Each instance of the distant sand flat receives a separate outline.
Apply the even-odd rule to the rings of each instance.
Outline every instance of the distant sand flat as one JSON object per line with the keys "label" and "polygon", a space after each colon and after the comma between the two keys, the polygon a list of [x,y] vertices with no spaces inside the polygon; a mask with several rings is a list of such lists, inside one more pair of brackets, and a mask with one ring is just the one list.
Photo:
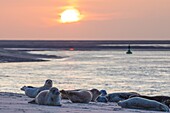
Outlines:
{"label": "distant sand flat", "polygon": [[106,103],[108,104],[103,103],[99,103],[81,104],[70,103],[68,100],[62,100],[63,105],[62,107],[52,106],[37,105],[33,104],[28,104],[27,102],[33,99],[29,98],[22,94],[10,93],[0,92],[0,113],[160,113],[162,112],[148,111],[137,110],[127,109],[123,109],[118,106],[114,103]]}
{"label": "distant sand flat", "polygon": [[42,59],[45,58],[63,58],[58,56],[52,55],[44,55],[30,54],[25,51],[9,50],[4,49],[0,49],[0,63],[9,62],[28,62],[43,61],[49,61],[47,60]]}

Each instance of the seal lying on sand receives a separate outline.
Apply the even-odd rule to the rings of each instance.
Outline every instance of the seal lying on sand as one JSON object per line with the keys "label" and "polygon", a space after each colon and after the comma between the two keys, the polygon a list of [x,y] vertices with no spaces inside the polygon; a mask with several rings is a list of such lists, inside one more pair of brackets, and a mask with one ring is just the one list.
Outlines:
{"label": "seal lying on sand", "polygon": [[38,94],[40,92],[44,90],[49,90],[52,86],[52,80],[48,79],[47,81],[46,79],[44,86],[40,87],[26,86],[24,86],[20,89],[24,91],[25,91],[25,95],[26,95],[31,98],[35,98]]}
{"label": "seal lying on sand", "polygon": [[108,101],[107,97],[106,99],[107,94],[106,90],[100,90],[101,95],[97,98],[97,102],[100,102],[107,103]]}
{"label": "seal lying on sand", "polygon": [[117,102],[119,103],[117,104],[123,108],[138,109],[147,110],[160,111],[169,112],[169,110],[168,106],[165,105],[159,102],[152,100],[142,98],[138,97],[133,97],[135,98],[131,98],[120,102]]}
{"label": "seal lying on sand", "polygon": [[138,93],[134,92],[128,92],[130,93],[126,92],[121,92],[119,93],[112,93],[107,95],[106,98],[107,98],[109,102],[117,102],[125,100],[134,95],[140,95]]}
{"label": "seal lying on sand", "polygon": [[60,93],[58,89],[59,88],[53,87],[51,88],[49,89],[51,90],[45,90],[40,92],[35,98],[35,99],[27,103],[29,103],[43,105],[59,106],[63,105],[61,103],[61,98]]}
{"label": "seal lying on sand", "polygon": [[95,102],[97,98],[101,93],[96,89],[91,89],[93,90],[73,90],[67,91],[63,90],[59,91],[63,94],[70,100],[74,103],[89,103],[90,101]]}
{"label": "seal lying on sand", "polygon": [[146,98],[144,99],[154,100],[162,103],[168,106],[169,108],[170,106],[170,97],[168,96],[152,96],[138,95],[132,95],[134,96],[130,96],[130,98],[137,97]]}
{"label": "seal lying on sand", "polygon": [[[65,94],[67,93],[61,93],[62,100],[63,99],[68,99],[67,95]],[[77,89],[73,90],[64,90],[65,91],[75,91],[86,90],[84,89]],[[59,91],[62,92],[63,90]]]}

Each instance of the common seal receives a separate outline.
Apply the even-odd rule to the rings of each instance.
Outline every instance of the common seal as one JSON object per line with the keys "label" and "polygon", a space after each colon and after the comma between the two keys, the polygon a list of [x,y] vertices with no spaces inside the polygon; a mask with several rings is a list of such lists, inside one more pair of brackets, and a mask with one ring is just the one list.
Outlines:
{"label": "common seal", "polygon": [[89,103],[90,101],[95,102],[97,98],[100,94],[100,93],[97,89],[93,89],[91,90],[74,90],[68,91],[70,90],[67,91],[63,90],[59,91],[63,94],[70,100],[74,103]]}
{"label": "common seal", "polygon": [[[62,100],[63,99],[68,99],[67,95],[65,93],[61,93]],[[73,90],[63,90],[66,91],[75,91],[86,90],[84,89],[77,89]],[[62,91],[61,89],[60,93]]]}
{"label": "common seal", "polygon": [[159,102],[152,100],[142,98],[138,97],[133,97],[135,98],[131,98],[120,102],[118,102],[118,105],[122,107],[123,108],[138,109],[146,110],[159,111],[169,112],[169,110],[168,106],[165,105]]}
{"label": "common seal", "polygon": [[100,102],[107,103],[108,101],[107,97],[106,99],[107,94],[106,90],[100,90],[101,95],[97,98],[97,102]]}
{"label": "common seal", "polygon": [[59,106],[63,105],[61,103],[61,96],[59,91],[58,88],[54,87],[53,87],[51,88],[49,89],[51,90],[45,90],[40,92],[35,98],[35,99],[27,103],[29,103],[43,105]]}
{"label": "common seal", "polygon": [[170,106],[170,97],[168,96],[152,96],[138,95],[132,95],[134,96],[130,96],[130,98],[137,97],[146,98],[144,99],[154,100],[162,103],[168,106],[169,108]]}
{"label": "common seal", "polygon": [[[92,96],[92,100],[90,101],[95,102],[99,95],[101,94],[98,89],[93,89],[89,90],[83,89],[74,89],[76,90],[63,90],[66,91],[72,92],[73,91],[73,92],[82,91],[90,91],[93,95]],[[62,99],[69,99],[67,94],[65,93],[61,93]],[[61,90],[61,92],[62,92],[62,91]]]}
{"label": "common seal", "polygon": [[25,91],[25,95],[26,95],[31,98],[35,98],[38,94],[40,92],[44,90],[49,90],[52,86],[53,82],[52,84],[52,80],[48,79],[47,81],[46,79],[44,86],[40,87],[26,86],[24,86],[20,89],[23,91]]}
{"label": "common seal", "polygon": [[121,92],[119,93],[113,93],[109,94],[106,96],[109,102],[117,102],[125,100],[129,98],[130,96],[135,95],[140,95],[138,93],[134,92]]}

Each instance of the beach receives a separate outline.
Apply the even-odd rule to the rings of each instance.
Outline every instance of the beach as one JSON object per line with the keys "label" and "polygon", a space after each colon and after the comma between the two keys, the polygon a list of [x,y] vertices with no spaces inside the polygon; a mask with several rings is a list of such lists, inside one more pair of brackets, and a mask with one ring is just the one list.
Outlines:
{"label": "beach", "polygon": [[170,21],[170,0],[0,0],[0,82],[0,113],[153,113],[170,112]]}
{"label": "beach", "polygon": [[62,100],[62,105],[61,107],[55,106],[47,106],[43,105],[29,104],[28,102],[32,100],[33,99],[29,98],[23,94],[12,93],[4,92],[0,92],[0,113],[162,113],[160,112],[154,111],[150,111],[131,109],[124,109],[119,106],[115,103],[92,103],[86,104],[72,103],[68,100]]}
{"label": "beach", "polygon": [[[168,42],[160,46],[158,41],[158,47],[154,45],[149,48],[145,45],[140,45],[136,48],[132,45],[133,55],[126,55],[127,43],[123,45],[115,45],[112,43],[106,42],[82,42],[84,43],[76,42],[56,42],[36,42],[34,43],[25,41],[21,42],[11,42],[9,41],[1,42],[0,55],[0,78],[1,82],[0,87],[0,113],[73,113],[160,113],[155,111],[149,111],[133,109],[123,109],[115,103],[99,103],[79,104],[71,103],[67,100],[62,100],[63,107],[28,104],[32,99],[24,95],[20,88],[25,85],[38,86],[42,86],[42,85],[46,79],[52,79],[56,87],[60,89],[80,89],[82,88],[87,89],[96,88],[100,90],[104,89],[110,93],[126,91],[124,92],[137,92],[146,95],[162,95],[169,96],[169,92],[168,90],[170,81],[169,76],[170,71],[169,68],[169,61],[170,55]],[[69,50],[70,47],[75,48],[74,52]],[[112,45],[106,46],[107,43]],[[121,44],[118,41],[117,44]]]}

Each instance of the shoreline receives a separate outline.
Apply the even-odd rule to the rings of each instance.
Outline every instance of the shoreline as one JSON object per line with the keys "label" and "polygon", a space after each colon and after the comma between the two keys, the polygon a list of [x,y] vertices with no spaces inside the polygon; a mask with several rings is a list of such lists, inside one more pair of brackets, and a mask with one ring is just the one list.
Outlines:
{"label": "shoreline", "polygon": [[[69,56],[66,56],[62,57],[64,56],[48,55],[38,54],[34,54],[28,53],[31,51],[54,51],[58,50],[61,51],[67,50],[68,51],[70,50],[67,48],[61,48],[63,49],[59,48],[58,49],[54,48],[23,48],[25,49],[19,48],[21,49],[17,48],[0,48],[0,63],[7,63],[24,62],[43,62],[50,61],[50,59],[60,59],[68,57]],[[126,49],[120,49],[116,48],[118,49],[112,48],[112,49],[108,47],[104,48],[102,47],[97,49],[95,48],[75,48],[74,52],[75,51],[103,51],[101,50],[106,51],[104,50],[110,51],[114,51],[116,50],[126,52]],[[146,49],[132,49],[132,51],[170,51],[169,49],[160,49],[162,50],[158,49],[159,50],[150,49],[144,50]]]}
{"label": "shoreline", "polygon": [[3,113],[33,113],[31,112],[38,113],[161,113],[163,112],[153,111],[149,111],[133,109],[126,109],[122,108],[115,103],[91,103],[87,104],[73,103],[69,102],[69,100],[62,100],[62,104],[64,104],[60,107],[54,106],[49,106],[33,104],[28,104],[28,101],[31,101],[32,99],[28,97],[23,94],[14,93],[4,92],[0,92],[0,111]]}

